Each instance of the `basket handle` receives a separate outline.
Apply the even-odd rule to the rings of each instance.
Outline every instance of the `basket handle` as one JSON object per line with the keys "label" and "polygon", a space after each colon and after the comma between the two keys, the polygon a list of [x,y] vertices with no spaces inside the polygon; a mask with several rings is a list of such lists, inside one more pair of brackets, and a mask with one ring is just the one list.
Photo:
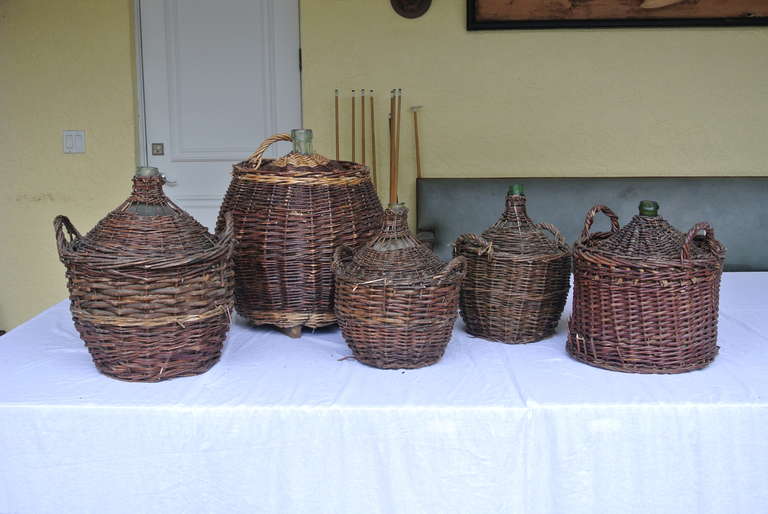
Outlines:
{"label": "basket handle", "polygon": [[690,258],[691,250],[691,245],[699,232],[704,231],[706,240],[711,251],[715,256],[720,254],[721,244],[715,240],[714,230],[709,223],[703,222],[696,224],[687,232],[685,240],[681,250],[681,259],[686,260]]}
{"label": "basket handle", "polygon": [[62,257],[68,252],[71,246],[82,238],[82,236],[67,217],[63,215],[58,215],[55,218],[53,223],[59,256]]}
{"label": "basket handle", "polygon": [[482,255],[486,254],[490,256],[492,252],[492,246],[490,242],[475,234],[461,234],[453,244],[453,256],[455,257],[460,255],[461,251],[464,246],[475,246],[480,248],[475,252],[478,255]]}
{"label": "basket handle", "polygon": [[583,230],[581,234],[581,241],[586,241],[590,236],[590,228],[592,227],[594,220],[595,213],[601,212],[609,218],[611,223],[611,233],[619,232],[620,226],[618,217],[609,207],[602,205],[594,205],[588,212],[586,216]]}
{"label": "basket handle", "polygon": [[331,265],[331,268],[334,273],[336,273],[340,266],[343,259],[348,256],[352,254],[352,249],[345,245],[341,245],[336,247]]}
{"label": "basket handle", "polygon": [[442,282],[452,274],[456,269],[461,268],[461,270],[459,273],[459,283],[463,280],[466,274],[467,270],[467,259],[463,256],[458,256],[453,258],[443,270],[442,272],[435,277],[438,282]]}
{"label": "basket handle", "polygon": [[535,225],[541,229],[545,230],[551,233],[555,238],[557,242],[561,245],[567,245],[564,237],[558,229],[553,225],[546,223],[539,223]]}
{"label": "basket handle", "polygon": [[225,225],[223,231],[217,232],[218,240],[217,245],[223,247],[229,246],[229,254],[231,255],[234,249],[234,223],[231,211],[227,211],[224,215]]}
{"label": "basket handle", "polygon": [[246,160],[248,162],[254,165],[254,169],[258,169],[261,165],[263,160],[263,155],[268,148],[274,143],[280,141],[292,141],[292,136],[288,133],[279,133],[265,139],[259,146]]}

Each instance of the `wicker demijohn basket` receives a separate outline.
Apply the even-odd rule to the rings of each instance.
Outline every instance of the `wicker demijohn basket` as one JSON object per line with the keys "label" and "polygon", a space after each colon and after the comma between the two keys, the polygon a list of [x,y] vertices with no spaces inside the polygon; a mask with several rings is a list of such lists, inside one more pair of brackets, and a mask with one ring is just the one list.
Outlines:
{"label": "wicker demijohn basket", "polygon": [[[612,370],[639,373],[679,373],[706,367],[717,355],[717,332],[719,291],[725,248],[714,237],[714,232],[708,223],[695,224],[686,234],[678,231],[658,215],[658,203],[645,201],[640,203],[640,213],[628,224],[620,229],[617,216],[604,205],[595,206],[587,214],[583,231],[574,248],[574,299],[567,346],[569,353],[577,359],[592,365]],[[606,214],[612,223],[610,232],[590,233],[594,215],[599,212]]]}
{"label": "wicker demijohn basket", "polygon": [[407,209],[400,203],[386,209],[382,231],[355,253],[347,247],[338,247],[334,260],[334,269],[336,273],[336,312],[343,335],[358,361],[379,368],[417,368],[433,364],[441,358],[451,337],[454,323],[458,313],[458,291],[465,272],[465,258],[457,257],[447,265],[412,235],[407,226]]}
{"label": "wicker demijohn basket", "polygon": [[[454,245],[454,255],[461,255],[467,258],[467,274],[462,285],[460,297],[460,310],[469,333],[486,339],[508,343],[526,343],[538,341],[554,333],[565,304],[570,285],[571,252],[559,231],[550,224],[534,223],[526,213],[526,199],[520,185],[515,185],[507,195],[505,212],[498,221],[479,236],[470,233],[460,236]],[[545,231],[552,233],[556,240],[548,238]]]}
{"label": "wicker demijohn basket", "polygon": [[155,168],[140,168],[133,180],[133,193],[127,200],[103,219],[83,238],[66,216],[57,216],[54,223],[59,255],[66,268],[74,323],[92,356],[96,366],[102,373],[121,380],[153,382],[206,372],[219,359],[223,343],[230,326],[234,277],[231,260],[234,242],[231,219],[221,234],[215,236],[167,198],[161,189],[165,181]]}
{"label": "wicker demijohn basket", "polygon": [[[381,225],[382,208],[371,181],[368,168],[359,164],[343,161],[332,161],[311,151],[311,130],[293,130],[292,135],[280,134],[266,139],[248,160],[234,165],[233,178],[223,202],[217,227],[223,226],[225,213],[232,213],[237,243],[234,256],[236,278],[235,303],[237,312],[254,325],[271,324],[282,328],[295,338],[300,335],[302,326],[314,328],[336,323],[333,307],[333,274],[331,268],[334,249],[343,244],[355,248],[370,238]],[[294,151],[279,159],[262,159],[264,152],[274,141],[294,141]]]}

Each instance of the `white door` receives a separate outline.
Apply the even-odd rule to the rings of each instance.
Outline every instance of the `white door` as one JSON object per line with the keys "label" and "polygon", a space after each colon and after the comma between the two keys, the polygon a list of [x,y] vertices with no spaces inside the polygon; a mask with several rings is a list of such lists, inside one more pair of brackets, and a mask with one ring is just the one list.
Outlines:
{"label": "white door", "polygon": [[[213,229],[221,201],[231,178],[231,164],[248,156],[267,136],[301,126],[299,31],[298,0],[139,0],[140,36],[139,58],[143,77],[145,161],[169,177],[165,192],[177,203],[209,228]],[[289,151],[287,142],[271,148],[271,156]]]}

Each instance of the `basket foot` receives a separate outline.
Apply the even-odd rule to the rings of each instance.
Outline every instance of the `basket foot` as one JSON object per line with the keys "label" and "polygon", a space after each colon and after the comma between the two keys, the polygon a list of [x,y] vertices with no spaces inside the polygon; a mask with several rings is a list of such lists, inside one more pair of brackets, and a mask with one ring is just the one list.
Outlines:
{"label": "basket foot", "polygon": [[299,325],[291,327],[280,327],[280,330],[288,336],[292,338],[300,338],[302,333],[302,325]]}

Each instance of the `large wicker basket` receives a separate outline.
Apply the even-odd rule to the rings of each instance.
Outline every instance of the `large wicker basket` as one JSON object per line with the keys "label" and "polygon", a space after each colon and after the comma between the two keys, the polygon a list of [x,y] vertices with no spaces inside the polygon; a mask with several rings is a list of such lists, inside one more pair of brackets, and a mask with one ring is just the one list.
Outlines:
{"label": "large wicker basket", "polygon": [[217,227],[223,227],[225,213],[232,212],[237,242],[234,257],[236,278],[235,303],[237,312],[254,325],[271,324],[285,329],[290,335],[298,337],[303,326],[314,328],[336,323],[333,307],[333,274],[331,268],[334,249],[341,244],[356,248],[369,239],[381,225],[382,208],[366,167],[352,162],[333,161],[311,152],[306,138],[311,138],[311,131],[295,131],[295,151],[277,160],[262,159],[264,151],[274,142],[294,140],[289,134],[280,134],[266,139],[249,159],[234,166],[233,178],[222,204]]}
{"label": "large wicker basket", "polygon": [[465,258],[457,257],[447,265],[412,235],[407,226],[407,210],[401,203],[386,209],[383,226],[380,233],[355,253],[347,247],[338,247],[334,260],[336,276],[336,311],[343,334],[358,361],[379,368],[417,368],[433,364],[441,358],[451,337],[455,319],[458,314],[458,291],[465,272]]}
{"label": "large wicker basket", "polygon": [[[569,353],[578,360],[606,369],[638,373],[678,373],[704,368],[716,357],[719,292],[725,249],[714,237],[714,230],[706,223],[695,224],[686,234],[678,231],[657,214],[658,205],[654,202],[641,202],[640,213],[621,229],[617,216],[607,207],[600,205],[593,207],[587,214],[583,231],[574,248],[574,299],[567,346]],[[594,215],[599,212],[606,214],[612,223],[610,232],[590,233]]]}
{"label": "large wicker basket", "polygon": [[[465,234],[459,237],[454,245],[454,255],[463,255],[467,260],[467,274],[462,285],[460,297],[461,314],[469,333],[486,339],[508,343],[526,343],[538,341],[554,333],[565,304],[570,285],[570,251],[559,231],[552,225],[533,222],[526,213],[526,198],[517,184],[507,195],[505,211],[499,220],[479,236],[472,234]],[[546,236],[546,232],[553,234],[555,239]]]}
{"label": "large wicker basket", "polygon": [[96,366],[102,373],[121,380],[153,382],[205,372],[219,359],[223,343],[230,325],[234,277],[231,260],[234,241],[230,219],[221,234],[214,236],[185,212],[165,197],[162,190],[164,180],[154,168],[145,168],[136,173],[132,195],[83,237],[65,216],[57,216],[54,223],[59,255],[66,268],[74,323],[92,356]]}

